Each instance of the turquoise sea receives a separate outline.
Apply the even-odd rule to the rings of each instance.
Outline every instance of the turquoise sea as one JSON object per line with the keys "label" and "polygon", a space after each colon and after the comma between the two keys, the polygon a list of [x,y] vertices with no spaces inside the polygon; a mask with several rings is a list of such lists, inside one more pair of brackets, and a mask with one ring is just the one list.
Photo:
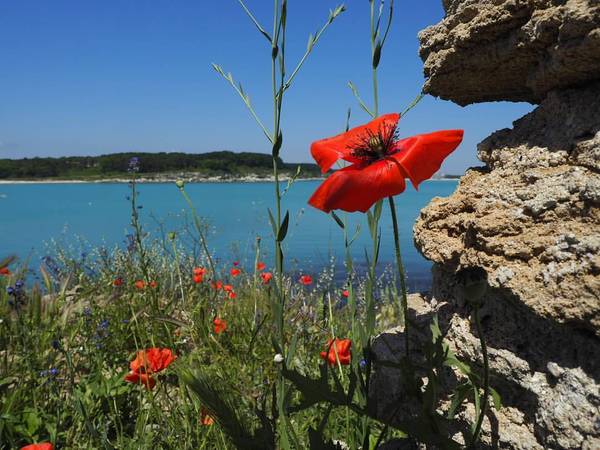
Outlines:
{"label": "turquoise sea", "polygon": [[[0,184],[0,257],[15,253],[23,260],[28,260],[33,270],[38,266],[42,257],[50,252],[48,243],[54,240],[74,254],[86,257],[93,246],[126,246],[130,220],[129,188],[127,184],[74,183],[70,184]],[[273,183],[199,183],[186,185],[186,189],[201,216],[210,224],[208,239],[210,247],[223,263],[236,260],[252,264],[256,237],[261,236],[265,262],[272,262],[272,238],[267,209],[273,206]],[[343,279],[343,234],[331,217],[307,205],[306,201],[318,185],[320,181],[299,181],[293,185],[284,197],[283,206],[290,211],[290,227],[285,243],[287,269],[314,273],[333,264],[337,278]],[[410,290],[427,289],[430,284],[430,264],[415,249],[412,237],[412,227],[421,209],[435,196],[448,196],[456,189],[457,181],[425,181],[416,192],[410,185],[396,200],[400,225],[402,251]],[[159,239],[170,231],[183,232],[190,211],[174,183],[138,185],[141,221],[151,237]],[[347,216],[353,230],[360,225],[360,234],[351,248],[358,268],[364,263],[364,250],[372,251],[365,214],[355,213]],[[380,260],[382,268],[393,262],[393,246],[392,227],[386,202],[381,221],[382,239]]]}

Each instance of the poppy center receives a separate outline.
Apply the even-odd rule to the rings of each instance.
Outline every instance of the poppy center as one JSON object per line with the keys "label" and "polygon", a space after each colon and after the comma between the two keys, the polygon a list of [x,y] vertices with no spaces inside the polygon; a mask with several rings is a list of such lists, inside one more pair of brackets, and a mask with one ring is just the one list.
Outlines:
{"label": "poppy center", "polygon": [[351,147],[351,155],[366,164],[370,164],[377,161],[385,158],[396,152],[395,145],[396,131],[395,127],[381,128],[377,133],[369,132],[360,138]]}

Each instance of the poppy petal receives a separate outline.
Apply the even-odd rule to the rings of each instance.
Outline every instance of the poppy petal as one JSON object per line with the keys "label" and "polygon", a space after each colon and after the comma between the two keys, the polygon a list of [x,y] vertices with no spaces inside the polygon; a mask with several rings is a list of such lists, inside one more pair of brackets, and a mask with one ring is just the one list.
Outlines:
{"label": "poppy petal", "polygon": [[442,163],[445,158],[456,149],[461,142],[463,137],[463,130],[444,130],[426,134],[416,135],[405,139],[399,140],[396,144],[397,153],[391,156],[400,163],[406,174],[416,189],[421,182],[430,178],[439,170]]}
{"label": "poppy petal", "polygon": [[353,165],[337,171],[332,174],[322,183],[309,200],[309,204],[316,208],[328,213],[336,208],[349,212],[354,212],[358,211],[365,212],[380,199],[398,194],[404,191],[406,174],[398,162],[392,158],[388,158],[364,167]]}
{"label": "poppy petal", "polygon": [[366,124],[353,128],[346,132],[339,135],[314,142],[311,146],[311,154],[321,169],[322,173],[326,173],[339,158],[354,163],[359,161],[352,156],[353,149],[370,134],[376,134],[381,132],[382,130],[395,128],[400,118],[400,114],[396,113],[391,113],[379,117]]}

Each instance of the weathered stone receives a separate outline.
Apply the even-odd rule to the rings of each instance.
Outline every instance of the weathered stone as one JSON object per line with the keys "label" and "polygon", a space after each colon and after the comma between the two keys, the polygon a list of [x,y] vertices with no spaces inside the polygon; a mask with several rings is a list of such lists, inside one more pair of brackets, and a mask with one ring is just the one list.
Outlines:
{"label": "weathered stone", "polygon": [[425,89],[427,93],[464,105],[476,102],[502,100],[540,102],[550,91],[584,84],[600,76],[600,4],[595,0],[446,0],[444,4],[447,14],[443,21],[422,31],[419,36],[421,43],[420,52],[427,78]]}

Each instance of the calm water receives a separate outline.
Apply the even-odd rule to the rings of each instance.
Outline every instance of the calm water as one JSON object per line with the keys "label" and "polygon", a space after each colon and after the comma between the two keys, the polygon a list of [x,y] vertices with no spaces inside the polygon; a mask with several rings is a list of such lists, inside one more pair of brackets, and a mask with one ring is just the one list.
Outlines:
{"label": "calm water", "polygon": [[[47,243],[53,239],[73,248],[73,252],[86,252],[91,246],[104,245],[108,247],[125,246],[126,235],[130,232],[130,204],[127,199],[130,190],[126,184],[32,184],[28,185],[0,185],[0,255],[16,254],[22,258],[30,257],[31,266],[36,267],[40,258],[48,252]],[[272,252],[271,230],[266,209],[272,207],[273,187],[270,183],[188,184],[186,190],[193,200],[199,214],[210,222],[209,244],[222,261],[232,260],[253,261],[255,238],[261,236],[266,261],[270,263]],[[297,182],[284,198],[284,207],[290,211],[290,228],[285,242],[288,269],[315,272],[329,265],[332,257],[338,262],[336,273],[343,279],[343,239],[341,231],[331,217],[307,205],[306,201],[318,185],[317,181]],[[430,281],[430,263],[421,257],[414,247],[412,239],[412,226],[420,211],[434,196],[449,196],[456,187],[456,181],[430,181],[422,184],[418,193],[410,186],[397,200],[403,254],[411,290],[428,288]],[[159,238],[162,232],[181,229],[187,211],[186,204],[174,184],[140,184],[141,221],[152,236]],[[371,248],[365,215],[358,213],[348,215],[351,224],[361,226],[360,234],[352,246],[357,265],[364,260],[364,248]],[[393,261],[392,228],[388,209],[384,208],[381,221],[382,239],[380,260],[383,267]]]}

